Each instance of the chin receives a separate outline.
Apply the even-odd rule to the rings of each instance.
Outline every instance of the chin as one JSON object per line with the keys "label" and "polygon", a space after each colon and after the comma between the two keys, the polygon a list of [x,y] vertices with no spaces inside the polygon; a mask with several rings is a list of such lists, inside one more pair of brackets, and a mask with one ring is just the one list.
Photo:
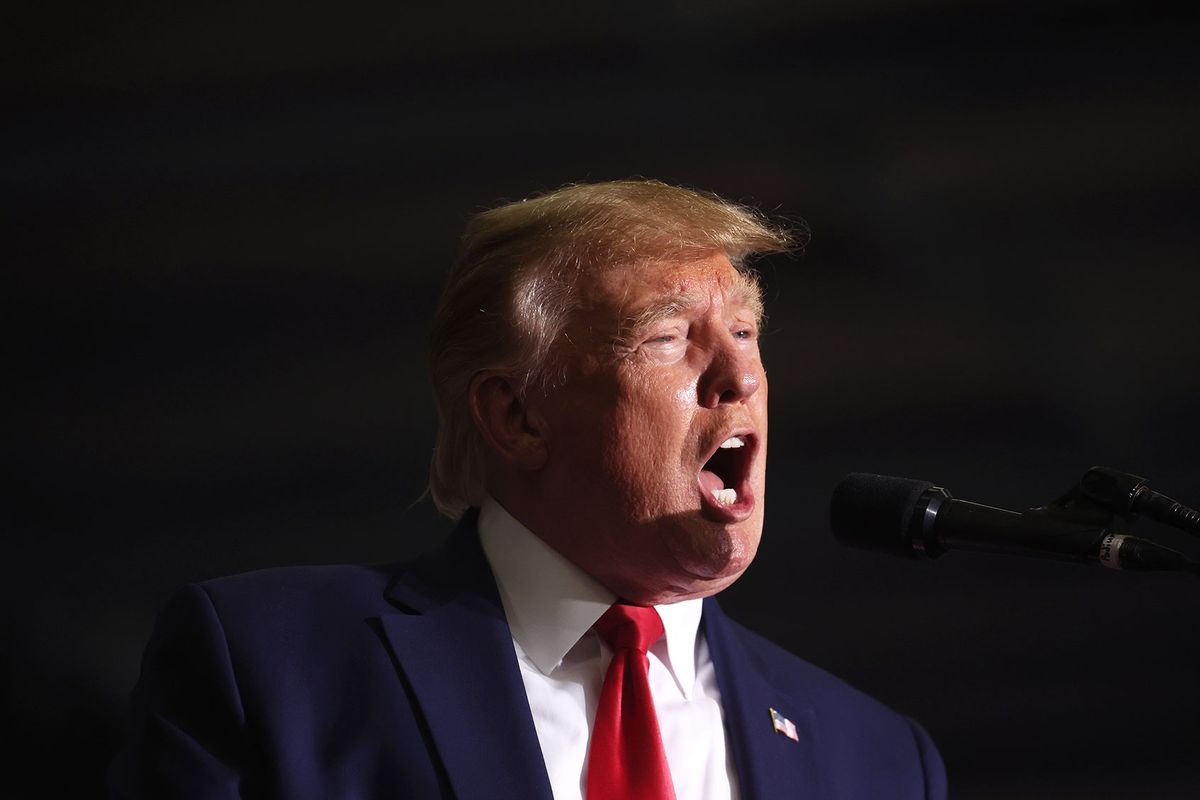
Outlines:
{"label": "chin", "polygon": [[672,539],[672,554],[684,574],[689,575],[703,594],[712,594],[725,588],[742,575],[752,562],[757,552],[761,527],[755,520],[749,520],[739,525],[704,526],[702,531],[688,531],[679,539]]}

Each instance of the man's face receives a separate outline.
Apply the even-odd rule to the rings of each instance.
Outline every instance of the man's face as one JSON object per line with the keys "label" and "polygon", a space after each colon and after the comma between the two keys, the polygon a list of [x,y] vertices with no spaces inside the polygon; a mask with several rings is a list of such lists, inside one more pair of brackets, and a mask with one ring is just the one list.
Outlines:
{"label": "man's face", "polygon": [[756,553],[762,529],[767,435],[767,383],[758,348],[759,303],[756,292],[721,253],[695,262],[614,268],[584,278],[578,288],[584,306],[567,327],[568,341],[557,354],[567,365],[565,383],[537,402],[549,450],[540,496],[560,525],[539,533],[553,546],[626,600],[644,603],[672,601],[715,593],[733,582],[747,568]]}

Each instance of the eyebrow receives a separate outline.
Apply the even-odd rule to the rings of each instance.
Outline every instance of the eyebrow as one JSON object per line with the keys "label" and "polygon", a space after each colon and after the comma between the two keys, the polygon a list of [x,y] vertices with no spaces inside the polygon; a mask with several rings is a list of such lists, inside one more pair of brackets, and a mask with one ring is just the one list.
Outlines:
{"label": "eyebrow", "polygon": [[[664,320],[672,318],[705,302],[708,294],[700,292],[681,292],[668,297],[624,318],[620,324],[619,338],[625,339]],[[753,313],[756,324],[761,323],[763,315],[763,307],[760,288],[754,280],[740,272],[737,281],[728,291],[728,302],[732,305],[740,305]]]}

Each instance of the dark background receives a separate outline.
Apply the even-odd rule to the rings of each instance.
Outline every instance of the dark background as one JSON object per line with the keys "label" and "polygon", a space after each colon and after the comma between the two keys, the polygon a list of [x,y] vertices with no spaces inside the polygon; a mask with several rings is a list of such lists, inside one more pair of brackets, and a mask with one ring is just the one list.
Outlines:
{"label": "dark background", "polygon": [[[1179,500],[1200,504],[1200,323],[1197,319],[1198,25],[1147,3],[855,2],[572,6],[375,8],[357,3],[323,14],[285,4],[97,4],[7,25],[3,143],[5,372],[3,674],[11,761],[7,796],[89,796],[123,734],[123,710],[156,609],[180,583],[274,564],[396,560],[426,549],[449,529],[421,497],[434,420],[425,365],[426,332],[437,288],[469,213],[566,182],[644,175],[711,190],[810,225],[813,238],[803,258],[764,261],[771,321],[765,340],[774,409],[766,538],[758,562],[724,600],[733,615],[924,723],[942,747],[955,798],[1194,796],[1200,784],[1200,587],[1194,578],[960,553],[924,564],[842,549],[830,540],[826,512],[831,489],[852,469],[927,478],[966,498],[1017,509],[1051,500],[1097,463],[1139,473]],[[1197,543],[1142,522],[1134,529],[1197,553]]]}

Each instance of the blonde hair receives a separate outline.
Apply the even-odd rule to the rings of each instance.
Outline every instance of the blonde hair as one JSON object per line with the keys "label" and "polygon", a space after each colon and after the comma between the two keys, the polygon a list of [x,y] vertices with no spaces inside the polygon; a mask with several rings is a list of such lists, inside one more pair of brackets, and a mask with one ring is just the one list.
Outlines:
{"label": "blonde hair", "polygon": [[507,372],[524,395],[535,382],[548,389],[555,380],[548,355],[577,305],[574,289],[580,274],[614,265],[694,260],[722,251],[743,274],[752,255],[786,251],[792,247],[792,236],[751,208],[731,204],[713,195],[646,179],[575,185],[478,213],[467,225],[459,257],[450,272],[434,316],[431,338],[432,378],[439,422],[430,471],[429,491],[438,510],[452,518],[481,503],[486,490],[485,445],[472,416],[468,394],[472,378],[483,369]]}

